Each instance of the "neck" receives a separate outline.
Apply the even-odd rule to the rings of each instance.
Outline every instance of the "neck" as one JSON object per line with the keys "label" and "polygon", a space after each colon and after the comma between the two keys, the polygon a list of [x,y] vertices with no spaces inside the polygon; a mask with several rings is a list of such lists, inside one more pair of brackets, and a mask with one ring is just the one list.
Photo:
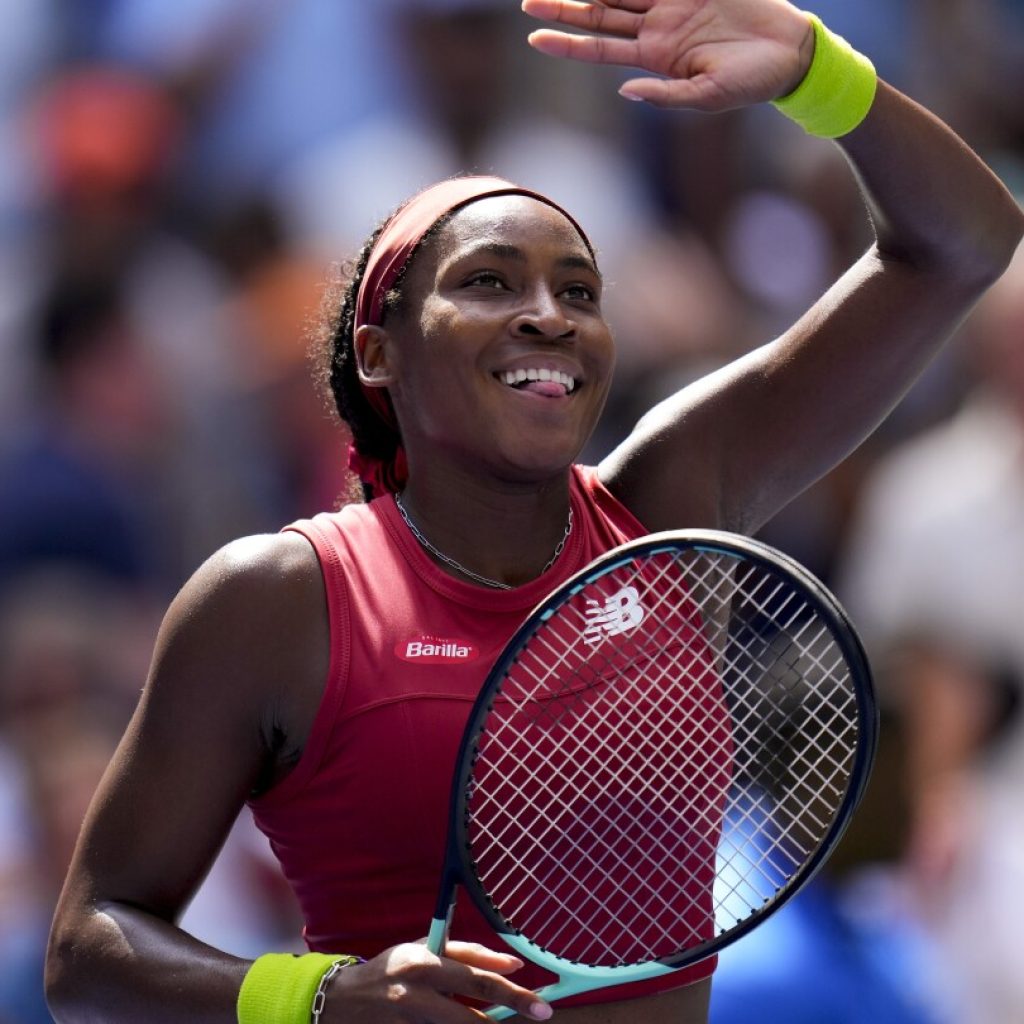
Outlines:
{"label": "neck", "polygon": [[513,587],[533,580],[549,567],[558,545],[565,541],[570,508],[567,472],[559,480],[533,485],[485,486],[477,479],[439,487],[435,477],[426,483],[412,476],[401,497],[401,504],[421,538],[420,542],[429,557],[456,578],[472,578],[454,567],[451,561],[494,585]]}

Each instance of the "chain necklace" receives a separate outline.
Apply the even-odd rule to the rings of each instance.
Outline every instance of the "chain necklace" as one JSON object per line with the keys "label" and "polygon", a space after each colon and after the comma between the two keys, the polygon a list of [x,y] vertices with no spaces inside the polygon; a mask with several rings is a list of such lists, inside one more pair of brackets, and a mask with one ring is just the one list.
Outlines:
{"label": "chain necklace", "polygon": [[[396,505],[405,523],[421,546],[441,561],[475,582],[495,589],[506,590],[514,589],[511,585],[485,577],[472,571],[438,549],[426,538],[414,523],[402,502],[400,493],[395,493]],[[551,568],[562,552],[571,533],[573,524],[573,512],[570,504],[567,522],[563,534],[555,548],[554,553],[542,569],[539,575],[543,575]]]}

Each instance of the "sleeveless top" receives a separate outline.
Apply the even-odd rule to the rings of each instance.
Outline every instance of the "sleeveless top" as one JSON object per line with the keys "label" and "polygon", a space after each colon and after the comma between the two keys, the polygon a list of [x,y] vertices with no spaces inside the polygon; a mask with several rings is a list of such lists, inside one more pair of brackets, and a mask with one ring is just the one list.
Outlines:
{"label": "sleeveless top", "polygon": [[[407,528],[391,495],[295,523],[286,528],[304,534],[317,553],[324,580],[330,627],[330,664],[322,699],[301,758],[289,776],[250,803],[257,825],[269,840],[303,912],[305,941],[312,951],[372,957],[390,946],[424,936],[434,913],[445,846],[451,777],[464,725],[481,684],[508,639],[533,607],[560,583],[607,550],[649,532],[601,485],[595,468],[573,466],[570,487],[574,527],[553,568],[530,583],[502,592],[452,578],[430,559]],[[561,1001],[560,1006],[605,1002],[676,988],[711,975],[715,957],[676,975],[609,988]],[[506,947],[464,894],[460,895],[450,934],[453,939],[476,941],[499,951]],[[513,979],[534,989],[557,979],[529,962]]]}

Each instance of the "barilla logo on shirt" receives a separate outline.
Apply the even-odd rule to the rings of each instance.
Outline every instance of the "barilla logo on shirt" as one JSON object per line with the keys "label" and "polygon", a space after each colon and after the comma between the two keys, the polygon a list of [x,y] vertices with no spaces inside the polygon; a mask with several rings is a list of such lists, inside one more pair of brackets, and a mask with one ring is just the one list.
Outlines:
{"label": "barilla logo on shirt", "polygon": [[416,637],[399,642],[394,649],[396,655],[404,661],[426,664],[436,664],[475,661],[480,654],[474,646],[463,641],[426,635]]}

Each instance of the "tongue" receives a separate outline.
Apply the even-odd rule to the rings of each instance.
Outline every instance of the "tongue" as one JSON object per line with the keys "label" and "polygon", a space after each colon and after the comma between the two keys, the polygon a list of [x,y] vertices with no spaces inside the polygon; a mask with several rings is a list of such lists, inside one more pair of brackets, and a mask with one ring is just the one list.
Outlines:
{"label": "tongue", "polygon": [[545,396],[558,397],[564,396],[566,392],[564,385],[554,381],[528,381],[522,385],[522,389]]}

